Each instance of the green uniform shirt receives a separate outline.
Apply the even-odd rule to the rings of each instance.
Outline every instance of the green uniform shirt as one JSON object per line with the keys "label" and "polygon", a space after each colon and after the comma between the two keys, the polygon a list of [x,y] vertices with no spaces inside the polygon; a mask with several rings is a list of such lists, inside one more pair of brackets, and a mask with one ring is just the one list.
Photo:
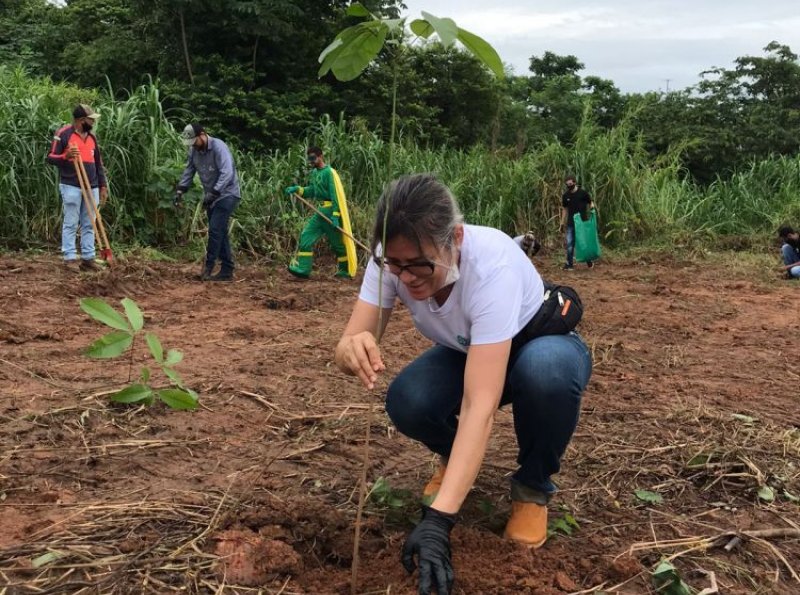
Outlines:
{"label": "green uniform shirt", "polygon": [[308,198],[312,198],[319,202],[331,201],[338,211],[338,204],[331,165],[327,165],[320,169],[315,168],[310,174],[309,185],[303,188],[302,196]]}

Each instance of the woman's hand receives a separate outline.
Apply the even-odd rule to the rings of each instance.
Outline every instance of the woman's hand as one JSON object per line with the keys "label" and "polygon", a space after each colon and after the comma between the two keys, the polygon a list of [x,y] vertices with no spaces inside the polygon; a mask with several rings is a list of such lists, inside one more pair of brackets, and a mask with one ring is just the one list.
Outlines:
{"label": "woman's hand", "polygon": [[373,334],[367,330],[351,335],[346,335],[341,338],[337,346],[335,359],[337,364],[343,371],[357,376],[367,389],[373,389],[379,373],[385,369],[378,345]]}

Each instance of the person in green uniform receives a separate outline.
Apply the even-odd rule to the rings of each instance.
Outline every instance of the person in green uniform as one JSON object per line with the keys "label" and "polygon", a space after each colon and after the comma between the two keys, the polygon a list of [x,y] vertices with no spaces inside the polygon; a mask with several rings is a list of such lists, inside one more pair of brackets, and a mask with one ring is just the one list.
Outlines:
{"label": "person in green uniform", "polygon": [[336,256],[338,265],[335,277],[350,278],[345,247],[343,243],[341,233],[336,227],[341,227],[338,197],[334,180],[335,171],[325,163],[322,150],[318,147],[312,146],[307,149],[308,164],[312,169],[307,187],[294,185],[286,187],[284,193],[289,196],[296,193],[307,199],[312,199],[321,213],[331,221],[333,225],[317,212],[308,221],[301,232],[296,255],[287,267],[289,272],[296,277],[309,278],[312,270],[314,247],[322,236],[326,236],[330,247]]}

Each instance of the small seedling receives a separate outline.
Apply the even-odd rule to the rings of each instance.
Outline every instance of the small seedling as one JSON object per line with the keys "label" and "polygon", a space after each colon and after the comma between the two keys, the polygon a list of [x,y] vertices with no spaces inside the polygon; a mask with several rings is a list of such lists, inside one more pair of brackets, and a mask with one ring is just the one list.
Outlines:
{"label": "small seedling", "polygon": [[562,517],[554,518],[549,521],[547,530],[548,538],[560,534],[571,536],[575,530],[580,528],[579,524],[572,514],[565,511]]}
{"label": "small seedling", "polygon": [[693,591],[681,578],[676,569],[671,563],[665,560],[660,563],[654,571],[652,577],[653,583],[657,593],[665,595],[692,595]]}
{"label": "small seedling", "polygon": [[663,503],[663,499],[662,495],[656,492],[651,491],[647,490],[638,489],[634,491],[635,496],[641,501],[650,504],[659,504]]}
{"label": "small seedling", "polygon": [[151,369],[146,366],[142,367],[138,381],[109,396],[111,401],[121,403],[142,403],[150,406],[156,397],[174,410],[192,410],[198,407],[198,394],[185,386],[180,375],[174,368],[183,358],[183,353],[175,349],[168,350],[165,355],[160,339],[152,332],[143,332],[144,319],[141,311],[136,303],[127,297],[122,300],[125,317],[100,298],[85,298],[80,301],[80,308],[92,318],[114,330],[99,338],[84,351],[87,356],[99,359],[108,359],[120,356],[130,349],[132,367],[134,345],[137,339],[142,333],[150,353],[169,381],[169,386],[158,388],[151,385]]}
{"label": "small seedling", "polygon": [[761,501],[769,503],[775,501],[775,492],[771,487],[766,485],[762,485],[757,491],[757,496]]}
{"label": "small seedling", "polygon": [[409,490],[392,488],[384,477],[377,478],[368,494],[368,498],[377,505],[384,508],[401,509],[406,507],[412,502],[413,497]]}

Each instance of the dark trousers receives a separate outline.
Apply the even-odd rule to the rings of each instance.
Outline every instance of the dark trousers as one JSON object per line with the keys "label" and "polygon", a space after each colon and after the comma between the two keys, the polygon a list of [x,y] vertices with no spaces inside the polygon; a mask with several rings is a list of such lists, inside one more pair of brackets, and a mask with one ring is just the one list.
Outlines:
{"label": "dark trousers", "polygon": [[215,265],[217,260],[221,260],[221,273],[233,272],[234,268],[233,254],[230,246],[228,229],[230,217],[239,203],[239,197],[229,195],[217,199],[210,207],[206,209],[209,223],[206,260],[205,265],[209,272]]}
{"label": "dark trousers", "polygon": [[[565,335],[553,335],[536,338],[521,347],[510,362],[500,406],[512,404],[515,431],[519,447],[517,461],[520,467],[514,475],[513,480],[548,497],[556,490],[550,478],[559,471],[561,458],[572,436],[578,421],[581,397],[591,375],[592,366],[590,352],[576,332]],[[458,416],[463,396],[466,354],[443,346],[434,346],[400,372],[389,386],[386,404],[387,413],[399,431],[405,435],[422,443],[439,455],[449,457],[458,426]]]}
{"label": "dark trousers", "polygon": [[566,230],[565,238],[566,260],[566,264],[570,267],[574,265],[575,237],[575,230],[574,225],[567,225]]}

